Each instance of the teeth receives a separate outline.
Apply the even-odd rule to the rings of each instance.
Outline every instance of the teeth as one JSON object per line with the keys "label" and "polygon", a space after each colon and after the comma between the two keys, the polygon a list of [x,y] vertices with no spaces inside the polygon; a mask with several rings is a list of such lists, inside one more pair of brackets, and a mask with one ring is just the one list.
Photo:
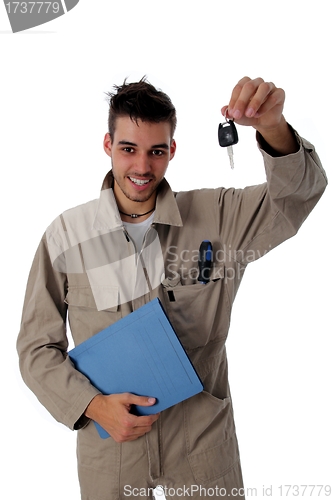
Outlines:
{"label": "teeth", "polygon": [[143,185],[148,183],[150,181],[148,180],[141,180],[131,177],[129,177],[131,181],[135,183],[137,185]]}

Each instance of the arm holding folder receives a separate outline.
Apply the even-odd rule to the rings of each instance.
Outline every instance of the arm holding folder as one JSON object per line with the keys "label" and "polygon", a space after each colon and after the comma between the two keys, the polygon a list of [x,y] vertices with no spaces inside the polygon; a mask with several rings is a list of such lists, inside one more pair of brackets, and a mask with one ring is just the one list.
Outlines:
{"label": "arm holding folder", "polygon": [[77,346],[68,353],[77,370],[81,371],[101,393],[95,396],[86,409],[85,416],[94,420],[101,438],[113,437],[116,442],[131,441],[150,431],[153,424],[159,417],[160,412],[202,391],[203,385],[180,342],[159,300],[156,298],[141,307]]}

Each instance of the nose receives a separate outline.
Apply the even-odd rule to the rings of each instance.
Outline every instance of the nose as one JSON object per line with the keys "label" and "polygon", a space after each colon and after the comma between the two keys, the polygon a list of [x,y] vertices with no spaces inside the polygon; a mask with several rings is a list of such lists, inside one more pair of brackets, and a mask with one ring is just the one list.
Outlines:
{"label": "nose", "polygon": [[145,153],[140,153],[142,154],[136,156],[135,169],[136,173],[140,175],[145,175],[151,172],[151,166],[150,164],[148,155]]}

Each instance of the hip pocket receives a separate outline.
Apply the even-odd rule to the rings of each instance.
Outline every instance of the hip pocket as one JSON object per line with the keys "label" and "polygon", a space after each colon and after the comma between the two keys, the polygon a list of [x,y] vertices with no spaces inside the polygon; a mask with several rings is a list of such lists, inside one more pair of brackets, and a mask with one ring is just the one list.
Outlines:
{"label": "hip pocket", "polygon": [[230,398],[219,399],[204,391],[202,393],[184,402],[186,442],[188,460],[193,474],[195,478],[199,483],[213,480],[223,476],[239,461],[239,453],[237,440],[235,431],[232,407]]}

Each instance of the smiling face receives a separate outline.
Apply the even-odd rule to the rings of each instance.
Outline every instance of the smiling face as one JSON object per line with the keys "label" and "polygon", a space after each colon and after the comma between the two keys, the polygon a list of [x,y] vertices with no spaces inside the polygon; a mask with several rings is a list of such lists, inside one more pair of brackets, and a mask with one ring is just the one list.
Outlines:
{"label": "smiling face", "polygon": [[169,162],[174,156],[176,149],[175,141],[171,137],[171,131],[169,122],[150,123],[139,120],[137,123],[128,116],[117,117],[113,143],[108,133],[104,140],[104,150],[111,158],[113,175],[115,180],[114,191],[118,206],[127,213],[149,211],[154,206],[156,197],[156,189],[164,177]]}

